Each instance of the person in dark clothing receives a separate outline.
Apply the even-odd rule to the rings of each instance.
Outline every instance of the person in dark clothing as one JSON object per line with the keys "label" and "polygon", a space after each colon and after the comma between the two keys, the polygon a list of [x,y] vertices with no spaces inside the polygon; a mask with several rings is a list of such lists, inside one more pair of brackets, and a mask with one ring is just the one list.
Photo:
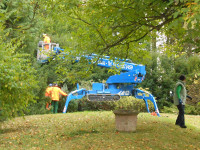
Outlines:
{"label": "person in dark clothing", "polygon": [[185,126],[185,121],[184,112],[186,100],[187,95],[186,84],[185,86],[186,77],[183,75],[182,74],[179,78],[179,80],[176,84],[174,90],[174,95],[173,100],[174,98],[174,103],[177,107],[179,111],[178,118],[177,116],[176,122],[175,124],[180,126],[182,128],[187,128],[186,124]]}

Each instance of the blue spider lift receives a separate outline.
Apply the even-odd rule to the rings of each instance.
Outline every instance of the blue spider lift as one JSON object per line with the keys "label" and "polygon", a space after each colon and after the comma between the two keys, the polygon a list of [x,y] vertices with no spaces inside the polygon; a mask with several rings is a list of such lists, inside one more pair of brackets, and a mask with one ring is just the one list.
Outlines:
{"label": "blue spider lift", "polygon": [[[160,116],[159,112],[154,96],[148,92],[144,91],[135,87],[144,80],[146,74],[145,67],[144,65],[132,63],[129,59],[123,60],[124,59],[119,59],[111,60],[109,56],[100,57],[100,58],[95,54],[91,54],[93,55],[85,55],[80,57],[76,57],[76,62],[80,62],[79,61],[81,57],[85,57],[88,61],[90,63],[94,63],[98,66],[108,68],[115,67],[121,69],[121,73],[116,75],[111,76],[107,79],[106,84],[102,83],[93,83],[92,86],[92,90],[88,90],[83,88],[79,90],[79,86],[77,83],[77,90],[73,91],[69,93],[63,110],[63,114],[67,112],[68,105],[70,101],[76,99],[80,99],[86,96],[89,101],[115,101],[119,100],[121,96],[134,96],[134,97],[139,99],[143,99],[146,105],[147,110],[150,114],[150,111],[148,105],[148,99],[152,102],[154,106],[155,112],[158,116]],[[55,46],[57,47],[52,48],[53,54],[57,54],[63,51],[59,46]],[[42,64],[48,61],[46,56],[46,58],[40,59],[39,60]]]}
{"label": "blue spider lift", "polygon": [[[119,75],[115,75],[111,76],[107,79],[106,84],[102,83],[93,83],[92,86],[92,90],[87,90],[83,88],[79,90],[79,86],[77,83],[77,90],[73,91],[72,92],[68,94],[63,112],[64,113],[68,112],[67,111],[68,105],[71,100],[76,99],[80,99],[86,96],[89,101],[115,101],[119,100],[121,96],[134,96],[135,98],[142,99],[145,101],[146,107],[148,112],[150,113],[148,105],[148,100],[149,100],[153,103],[157,116],[160,116],[158,108],[155,99],[151,93],[135,88],[137,84],[142,82],[144,79],[146,74],[145,67],[144,65],[137,64],[131,63],[129,59],[124,60],[120,60],[116,59],[115,61],[111,60],[109,56],[104,56],[106,57],[100,58],[96,61],[97,66],[108,68],[115,67],[121,69],[121,73]],[[92,55],[86,56],[82,56],[89,60],[90,63],[94,59],[96,60],[97,55],[93,54]],[[79,57],[77,57],[77,62],[79,61]]]}

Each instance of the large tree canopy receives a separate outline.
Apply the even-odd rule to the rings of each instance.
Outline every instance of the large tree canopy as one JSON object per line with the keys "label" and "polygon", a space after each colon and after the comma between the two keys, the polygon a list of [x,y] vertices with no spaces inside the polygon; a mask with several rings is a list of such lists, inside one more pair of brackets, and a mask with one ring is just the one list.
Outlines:
{"label": "large tree canopy", "polygon": [[[146,1],[138,0],[129,0],[125,1],[121,0],[99,0],[77,1],[73,1],[65,0],[61,1],[57,0],[58,1],[45,2],[46,8],[49,8],[47,16],[53,18],[51,23],[56,22],[64,25],[62,29],[56,33],[61,35],[66,34],[64,41],[66,46],[80,53],[81,52],[92,53],[105,54],[122,58],[129,57],[142,59],[147,53],[149,46],[148,42],[152,41],[152,36],[157,35],[154,33],[160,31],[170,38],[173,37],[174,43],[181,42],[185,42],[185,38],[193,41],[191,46],[195,52],[198,52],[199,46],[198,38],[199,32],[199,0],[194,1],[188,0],[184,1],[164,0],[144,0]],[[51,27],[52,30],[57,31],[56,26]]]}

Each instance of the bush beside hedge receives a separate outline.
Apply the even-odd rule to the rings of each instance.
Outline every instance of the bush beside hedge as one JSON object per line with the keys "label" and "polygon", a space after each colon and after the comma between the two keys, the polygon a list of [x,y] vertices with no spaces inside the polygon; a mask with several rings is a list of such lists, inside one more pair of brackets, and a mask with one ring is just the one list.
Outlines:
{"label": "bush beside hedge", "polygon": [[[79,110],[80,111],[91,110],[95,111],[98,110],[106,110],[123,109],[134,109],[140,112],[147,112],[146,106],[144,100],[137,99],[131,96],[125,96],[127,97],[122,97],[119,101],[97,102],[89,101],[85,98],[84,98],[80,100],[73,100],[69,103],[68,112],[74,112]],[[148,101],[150,111],[155,111],[153,103],[149,101],[149,103]]]}

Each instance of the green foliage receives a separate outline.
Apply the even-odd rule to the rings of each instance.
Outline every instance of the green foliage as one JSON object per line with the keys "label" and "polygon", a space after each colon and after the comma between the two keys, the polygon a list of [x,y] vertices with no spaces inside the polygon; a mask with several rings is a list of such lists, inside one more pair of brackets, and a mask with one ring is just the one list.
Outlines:
{"label": "green foliage", "polygon": [[[67,111],[68,112],[77,112],[78,110],[78,106],[79,100],[74,100],[70,101]],[[64,107],[60,107],[62,108],[62,112]],[[66,100],[65,99],[65,101],[66,101]]]}
{"label": "green foliage", "polygon": [[[195,105],[191,105],[190,103],[190,105],[186,104],[185,107],[185,114],[194,115],[200,115],[200,101],[199,103]],[[171,107],[164,106],[162,110],[161,108],[161,112],[166,113],[178,113],[178,108],[174,105],[170,106]]]}
{"label": "green foliage", "polygon": [[[158,100],[157,102],[159,106],[159,108],[161,108],[165,105],[170,106],[170,103],[172,99],[172,97],[170,97],[170,91],[172,91],[175,83],[174,81],[175,79],[175,72],[173,69],[173,58],[156,54],[153,54],[152,57],[154,59],[150,60],[146,66],[146,71],[147,73],[145,78],[147,78],[138,86],[142,86],[143,88],[147,88],[156,98]],[[157,63],[157,60],[159,57],[160,63]]]}
{"label": "green foliage", "polygon": [[185,113],[187,114],[196,115],[200,115],[200,101],[198,104],[194,106],[195,105],[186,105],[185,108]]}
{"label": "green foliage", "polygon": [[[146,112],[147,110],[145,103],[143,100],[137,99],[131,96],[124,96],[126,97],[122,97],[119,101],[115,102],[114,103],[114,108],[115,110],[119,109],[123,109],[127,110],[131,109],[139,112]],[[151,111],[154,110],[153,102],[152,104],[149,100],[148,102],[149,106],[149,110]]]}
{"label": "green foliage", "polygon": [[[146,112],[147,110],[145,103],[143,100],[137,99],[131,96],[128,97],[126,96],[122,97],[121,98],[119,101],[113,102],[115,101],[101,102],[95,102],[89,101],[85,98],[84,98],[80,100],[78,105],[77,106],[79,105],[80,109],[79,111],[92,110],[110,110],[125,109],[127,110],[132,109],[141,112]],[[154,107],[152,102],[148,101],[150,111],[154,111]]]}
{"label": "green foliage", "polygon": [[86,111],[90,110],[89,111],[93,110],[94,111],[109,110],[113,110],[114,108],[113,102],[107,102],[103,101],[105,102],[100,102],[88,101],[87,98],[84,98],[80,100],[78,104],[78,111]]}
{"label": "green foliage", "polygon": [[38,11],[39,7],[38,2],[34,2],[31,0],[17,0],[13,1],[7,0],[2,0],[0,3],[0,12],[1,16],[0,18],[2,25],[1,27],[5,29],[1,31],[0,36],[4,37],[5,38],[4,42],[8,43],[12,43],[12,45],[17,45],[20,47],[15,51],[20,52],[27,53],[31,54],[32,58],[34,55],[34,49],[36,49],[36,41],[40,40],[37,38],[38,27],[36,24],[37,22],[39,26],[39,19],[36,19],[38,14]]}
{"label": "green foliage", "polygon": [[[76,64],[73,57],[94,53],[99,54],[99,56],[108,55],[113,59],[116,57],[121,58],[129,58],[136,63],[143,63],[147,64],[147,74],[146,79],[141,85],[148,88],[157,98],[160,107],[171,106],[171,101],[170,92],[173,88],[175,81],[180,74],[184,74],[188,75],[190,84],[197,87],[194,92],[195,100],[191,103],[198,103],[198,92],[199,62],[199,56],[187,58],[194,53],[199,52],[199,6],[199,1],[192,2],[188,1],[176,1],[172,0],[166,1],[160,0],[156,1],[152,0],[140,1],[133,1],[93,0],[88,1],[66,0],[45,1],[41,0],[36,1],[30,0],[2,0],[0,3],[0,67],[1,71],[0,75],[0,107],[2,118],[9,118],[21,114],[32,114],[45,113],[45,107],[46,99],[44,96],[44,92],[48,84],[56,82],[62,84],[67,84],[67,91],[73,91],[77,83],[80,83],[83,88],[90,88],[91,82],[100,82],[105,80],[111,75],[118,73],[119,70],[114,70],[100,69],[93,64],[89,65],[85,59],[81,59],[80,63]],[[40,39],[43,32],[49,34],[53,42],[58,42],[68,55],[64,61],[59,57],[45,65],[40,65],[35,62],[37,44]],[[164,51],[170,57],[164,56],[150,56],[152,38],[154,38],[157,30],[166,35],[168,40]],[[87,102],[85,108],[94,110],[107,109],[111,109],[108,104]],[[76,111],[78,102],[73,101],[69,107],[71,111]],[[65,102],[64,98],[59,104],[59,112],[61,112]],[[188,57],[182,55],[184,51]],[[175,54],[180,57],[175,59]],[[24,110],[27,106],[29,110]],[[159,63],[156,62],[159,57]],[[88,85],[84,84],[85,81]]]}
{"label": "green foliage", "polygon": [[161,112],[164,113],[178,113],[178,110],[176,106],[174,105],[173,105],[170,107],[164,106],[162,110],[161,108]]}
{"label": "green foliage", "polygon": [[[146,66],[146,73],[147,71],[146,79],[139,85],[144,88],[148,88],[151,93],[157,98],[157,103],[160,109],[163,109],[164,106],[169,107],[171,107],[173,100],[172,93],[174,89],[174,86],[180,75],[182,74],[186,75],[187,79],[188,88],[192,86],[189,86],[192,84],[198,87],[198,84],[193,83],[195,75],[195,73],[197,78],[198,76],[196,75],[200,72],[199,68],[200,62],[199,64],[200,59],[199,56],[192,56],[188,58],[188,57],[184,55],[175,59],[173,56],[169,57],[165,55],[162,55],[152,54],[152,60],[149,60],[148,64]],[[198,90],[196,90],[195,94],[193,94],[193,90],[190,88],[188,95],[192,94],[192,95],[198,95],[193,98],[198,97],[199,97]]]}
{"label": "green foliage", "polygon": [[[34,2],[30,0],[18,0],[14,1],[4,0],[0,2],[0,38],[0,54],[1,52],[0,61],[0,71],[1,69],[0,78],[0,98],[1,100],[0,105],[1,113],[0,115],[2,120],[25,114],[32,111],[29,108],[29,106],[37,102],[40,91],[40,86],[42,85],[38,81],[37,70],[33,65],[35,54],[36,45],[35,41],[38,41],[37,35],[38,29],[35,23],[40,21],[37,19],[38,2]],[[33,109],[35,112],[37,111]]]}
{"label": "green foliage", "polygon": [[190,78],[192,81],[193,82],[189,81],[191,82],[189,86],[188,84],[188,89],[189,93],[188,96],[189,94],[192,98],[192,100],[188,101],[188,105],[189,104],[195,105],[199,103],[197,102],[200,102],[199,96],[200,90],[200,80],[198,75],[196,74]]}
{"label": "green foliage", "polygon": [[[72,49],[78,54],[85,52],[85,53],[89,54],[94,52],[101,55],[109,55],[113,58],[115,57],[122,58],[126,58],[132,56],[134,56],[130,59],[134,58],[141,61],[145,61],[145,58],[148,57],[148,52],[143,50],[147,42],[151,40],[151,31],[156,30],[160,30],[163,25],[173,22],[174,14],[177,6],[173,3],[169,4],[157,1],[150,0],[146,1],[135,1],[134,3],[130,1],[125,2],[121,0],[114,3],[112,0],[99,0],[101,1],[91,0],[86,2],[84,1],[75,1],[63,0],[62,2],[60,1],[49,2],[45,1],[43,6],[48,6],[46,11],[43,13],[48,20],[51,20],[51,23],[48,22],[48,28],[52,29],[52,34],[54,34],[56,38],[55,40],[59,40],[68,50]],[[162,15],[165,14],[168,18],[163,19]],[[151,11],[150,7],[156,11]],[[59,24],[54,24],[54,22],[59,22]],[[52,13],[52,10],[57,13]],[[180,7],[185,4],[182,3]],[[160,24],[163,20],[163,22],[160,26]],[[58,37],[65,37],[61,38]]]}
{"label": "green foliage", "polygon": [[38,100],[36,101],[38,102],[29,102],[28,107],[27,105],[27,110],[25,111],[24,112],[25,115],[29,115],[44,114],[48,114],[52,112],[50,111],[45,108],[46,106],[46,102],[50,102],[49,101],[42,99]]}
{"label": "green foliage", "polygon": [[5,44],[0,41],[0,54],[1,52],[0,61],[0,71],[1,69],[0,76],[0,100],[1,98],[0,106],[1,112],[0,116],[0,120],[2,120],[20,115],[23,115],[23,110],[25,110],[29,103],[29,102],[34,101],[34,89],[37,88],[37,81],[35,77],[35,73],[36,73],[35,69],[33,68],[28,60],[29,55],[25,54],[23,54],[15,53],[15,48]]}

